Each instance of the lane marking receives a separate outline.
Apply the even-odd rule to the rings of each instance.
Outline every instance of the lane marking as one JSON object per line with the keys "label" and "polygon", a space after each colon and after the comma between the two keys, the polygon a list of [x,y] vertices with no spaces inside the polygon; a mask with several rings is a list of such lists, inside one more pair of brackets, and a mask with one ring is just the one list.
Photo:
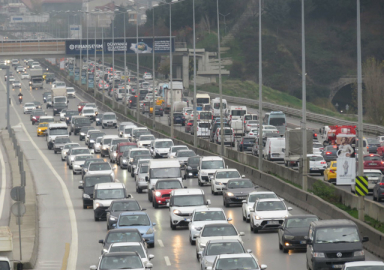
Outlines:
{"label": "lane marking", "polygon": [[[69,252],[68,262],[67,269],[76,269],[78,249],[78,237],[77,222],[75,213],[74,209],[68,189],[64,181],[61,177],[56,171],[53,167],[49,160],[36,144],[26,129],[24,124],[19,114],[15,108],[13,104],[10,104],[19,120],[22,127],[26,135],[29,139],[31,143],[36,149],[39,154],[52,172],[58,181],[62,189],[63,196],[69,213],[69,219],[71,226],[72,235],[71,240],[71,248]],[[1,79],[0,81],[4,90],[6,87]]]}
{"label": "lane marking", "polygon": [[[0,205],[2,205],[4,206],[5,197],[6,181],[7,181],[6,176],[6,170],[5,166],[4,157],[2,153],[2,151],[0,148],[0,161],[2,174],[1,172],[2,179],[1,182],[0,199]],[[4,209],[4,207],[1,207],[0,214],[0,220],[1,220]]]}
{"label": "lane marking", "polygon": [[70,252],[70,245],[71,244],[67,243],[65,245],[65,252],[63,258],[61,270],[65,270],[67,269],[68,259]]}
{"label": "lane marking", "polygon": [[168,256],[164,256],[165,262],[167,266],[171,266],[171,264],[170,260]]}
{"label": "lane marking", "polygon": [[162,240],[158,240],[158,243],[160,247],[164,247],[163,241]]}

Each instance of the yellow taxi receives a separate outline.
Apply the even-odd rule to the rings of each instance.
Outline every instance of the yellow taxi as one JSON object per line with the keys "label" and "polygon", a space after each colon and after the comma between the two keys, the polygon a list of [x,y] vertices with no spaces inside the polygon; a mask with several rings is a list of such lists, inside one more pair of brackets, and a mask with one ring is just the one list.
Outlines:
{"label": "yellow taxi", "polygon": [[336,183],[337,173],[337,161],[331,161],[330,165],[324,170],[324,181],[327,181],[331,183]]}
{"label": "yellow taxi", "polygon": [[156,105],[160,106],[166,101],[162,98],[157,98],[156,103]]}
{"label": "yellow taxi", "polygon": [[38,127],[37,128],[37,134],[38,138],[40,136],[45,136],[46,134],[46,133],[48,126],[48,122],[42,122],[44,123],[39,123]]}

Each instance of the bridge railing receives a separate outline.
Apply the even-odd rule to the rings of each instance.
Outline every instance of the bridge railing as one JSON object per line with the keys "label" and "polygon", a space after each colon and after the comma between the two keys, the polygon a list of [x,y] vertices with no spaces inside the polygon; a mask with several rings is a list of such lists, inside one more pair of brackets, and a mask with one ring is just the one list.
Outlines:
{"label": "bridge railing", "polygon": [[15,40],[5,41],[0,43],[0,53],[4,55],[11,53],[18,53],[22,54],[25,53],[29,53],[42,52],[40,53],[49,52],[56,52],[61,53],[65,52],[65,40],[51,39],[53,40]]}

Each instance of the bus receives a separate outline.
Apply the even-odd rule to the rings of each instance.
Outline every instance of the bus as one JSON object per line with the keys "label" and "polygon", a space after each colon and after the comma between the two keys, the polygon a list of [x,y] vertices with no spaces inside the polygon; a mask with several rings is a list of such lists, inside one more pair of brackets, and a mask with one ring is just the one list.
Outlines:
{"label": "bus", "polygon": [[280,111],[273,111],[269,113],[266,113],[263,119],[263,124],[266,125],[271,125],[276,127],[279,132],[280,136],[284,136],[285,135],[286,125],[286,117],[284,113]]}
{"label": "bus", "polygon": [[209,94],[197,94],[196,97],[196,110],[202,110],[203,103],[204,104],[210,104],[210,98]]}

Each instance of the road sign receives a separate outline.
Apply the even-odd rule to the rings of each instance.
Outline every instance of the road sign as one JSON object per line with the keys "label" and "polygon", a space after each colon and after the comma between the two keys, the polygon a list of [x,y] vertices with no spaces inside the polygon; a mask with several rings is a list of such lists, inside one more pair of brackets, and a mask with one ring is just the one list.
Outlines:
{"label": "road sign", "polygon": [[25,214],[26,210],[26,209],[25,205],[21,202],[15,202],[11,207],[11,212],[17,217],[21,217]]}
{"label": "road sign", "polygon": [[11,198],[15,201],[20,202],[25,200],[25,188],[22,186],[15,186],[17,187],[13,187],[10,194]]}
{"label": "road sign", "polygon": [[366,196],[368,193],[368,181],[367,177],[361,176],[357,176],[355,179],[355,190],[357,195],[360,196]]}

